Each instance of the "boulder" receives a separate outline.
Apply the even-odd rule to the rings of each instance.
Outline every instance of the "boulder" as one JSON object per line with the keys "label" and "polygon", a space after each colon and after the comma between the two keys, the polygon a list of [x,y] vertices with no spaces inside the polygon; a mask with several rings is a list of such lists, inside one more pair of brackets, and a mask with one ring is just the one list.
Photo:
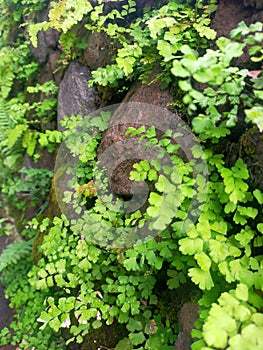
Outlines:
{"label": "boulder", "polygon": [[104,67],[112,63],[112,57],[115,51],[114,46],[111,42],[111,38],[104,32],[95,32],[89,34],[87,41],[87,47],[84,52],[83,57],[83,61],[91,70],[95,70],[100,67]]}
{"label": "boulder", "polygon": [[100,100],[94,87],[88,87],[88,83],[92,78],[86,66],[72,61],[68,67],[62,80],[59,87],[58,102],[57,122],[58,130],[63,130],[60,123],[64,118],[66,116],[70,117],[72,115],[81,115],[83,116],[88,115],[99,107],[100,103]]}
{"label": "boulder", "polygon": [[[144,85],[140,82],[135,82],[127,94],[120,106],[113,114],[108,128],[104,133],[98,151],[98,157],[107,161],[106,167],[107,167],[111,188],[115,194],[125,199],[126,196],[130,197],[133,192],[132,187],[133,183],[129,178],[134,163],[141,159],[146,159],[140,156],[141,152],[142,146],[136,139],[132,140],[125,135],[126,131],[129,126],[138,127],[142,125],[148,126],[159,126],[161,131],[171,128],[169,124],[170,120],[178,121],[178,116],[167,109],[167,104],[173,101],[169,91],[161,89],[161,84],[159,81],[153,84],[146,84]],[[157,72],[155,70],[149,79],[149,83],[156,76]],[[150,153],[147,157],[151,157]]]}

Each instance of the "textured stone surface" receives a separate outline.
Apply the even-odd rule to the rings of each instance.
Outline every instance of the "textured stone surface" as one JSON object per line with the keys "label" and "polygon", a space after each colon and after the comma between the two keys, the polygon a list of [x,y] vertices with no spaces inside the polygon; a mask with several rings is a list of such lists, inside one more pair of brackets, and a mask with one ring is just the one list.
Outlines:
{"label": "textured stone surface", "polygon": [[64,118],[66,116],[76,115],[80,115],[84,116],[87,115],[95,110],[99,107],[100,102],[94,87],[89,88],[88,83],[91,78],[91,76],[88,71],[87,67],[78,63],[72,62],[68,67],[62,80],[59,87],[58,104],[58,112],[57,117],[58,125],[58,129],[62,130],[60,123]]}
{"label": "textured stone surface", "polygon": [[258,9],[263,9],[263,0],[243,0],[245,6],[249,6],[254,7]]}
{"label": "textured stone surface", "polygon": [[[106,156],[108,160],[108,175],[110,174],[111,187],[114,192],[121,196],[128,196],[132,194],[132,186],[133,182],[129,180],[129,175],[134,163],[141,159],[145,159],[140,157],[140,152],[142,145],[135,139],[129,142],[125,132],[129,126],[133,126],[137,127],[141,125],[150,126],[156,126],[160,125],[160,130],[165,130],[171,127],[169,120],[174,120],[176,124],[176,115],[171,113],[167,108],[167,104],[173,100],[168,91],[161,91],[160,82],[150,85],[143,85],[139,82],[136,82],[127,94],[122,103],[113,115],[110,122],[107,130],[104,134],[98,150],[99,159]],[[141,103],[148,104],[144,106],[136,105],[132,105],[132,103]],[[111,149],[115,150],[106,154],[108,148]],[[113,172],[112,170],[113,164],[117,165]],[[166,112],[163,111],[161,108],[166,108]],[[171,114],[175,117],[170,119]],[[153,77],[149,77],[150,82]],[[155,109],[154,106],[161,107]]]}
{"label": "textured stone surface", "polygon": [[218,5],[218,7],[214,18],[212,22],[212,26],[217,32],[217,37],[224,36],[229,37],[230,31],[237,26],[239,22],[244,21],[248,24],[258,21],[263,21],[263,15],[262,11],[258,11],[254,8],[250,7],[245,8],[243,2],[239,0],[221,0]]}
{"label": "textured stone surface", "polygon": [[84,52],[83,56],[83,60],[86,65],[91,69],[89,70],[95,70],[100,67],[104,67],[109,64],[111,64],[113,53],[114,55],[114,45],[111,44],[111,38],[104,32],[94,32],[89,35],[87,41],[87,47]]}
{"label": "textured stone surface", "polygon": [[38,34],[38,44],[35,48],[32,44],[30,48],[30,49],[36,61],[41,64],[45,63],[48,59],[49,55],[51,51],[57,48],[59,37],[60,35],[58,31],[54,29],[50,29],[46,31],[40,31]]}
{"label": "textured stone surface", "polygon": [[[217,12],[216,10],[215,16],[212,21],[211,27],[217,31],[217,37],[221,36],[230,37],[230,31],[237,27],[238,23],[244,21],[248,26],[252,23],[258,22],[263,22],[263,11],[250,6],[251,7],[245,7],[243,1],[237,0],[221,0],[218,5]],[[245,50],[244,54],[236,60],[236,65],[246,66],[248,63],[251,64],[250,57],[247,50]]]}
{"label": "textured stone surface", "polygon": [[190,350],[191,348],[192,340],[191,336],[191,332],[194,327],[194,322],[197,320],[198,316],[198,305],[196,304],[187,303],[183,305],[178,313],[178,317],[179,333],[177,341],[175,343],[175,350]]}

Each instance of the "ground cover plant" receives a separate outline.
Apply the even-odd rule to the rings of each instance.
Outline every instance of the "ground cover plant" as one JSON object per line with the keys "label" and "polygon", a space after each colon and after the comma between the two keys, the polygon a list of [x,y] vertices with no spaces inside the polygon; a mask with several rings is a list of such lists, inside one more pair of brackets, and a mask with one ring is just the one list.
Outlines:
{"label": "ground cover plant", "polygon": [[[92,72],[91,85],[122,90],[138,79],[146,83],[157,62],[162,68],[154,80],[160,80],[163,87],[170,90],[174,98],[174,105],[187,120],[201,147],[194,145],[191,150],[195,160],[185,160],[180,154],[180,142],[170,142],[181,138],[170,129],[161,134],[153,127],[127,128],[126,134],[146,147],[156,147],[156,159],[136,163],[130,177],[133,182],[145,181],[151,186],[146,209],[128,213],[122,210],[122,200],[112,201],[112,196],[107,194],[108,184],[99,165],[97,153],[100,141],[111,117],[110,113],[102,112],[95,117],[85,116],[85,129],[81,116],[70,116],[64,120],[65,131],[49,130],[43,132],[34,128],[56,105],[57,88],[53,81],[42,85],[26,86],[25,81],[39,69],[30,56],[29,43],[22,43],[20,37],[12,46],[6,38],[11,27],[21,25],[23,16],[35,5],[35,11],[45,5],[43,1],[24,1],[0,2],[3,17],[0,71],[4,81],[1,90],[0,108],[1,194],[5,206],[17,204],[16,193],[25,190],[31,194],[33,200],[55,190],[50,184],[51,172],[31,170],[23,184],[17,178],[23,152],[38,160],[38,146],[53,151],[62,141],[79,161],[65,169],[58,169],[54,178],[55,185],[66,171],[74,175],[63,197],[63,203],[70,204],[77,216],[72,219],[63,214],[50,218],[43,209],[34,219],[20,224],[21,240],[8,247],[0,258],[0,268],[7,295],[16,312],[10,331],[4,328],[0,334],[0,344],[19,344],[20,349],[70,349],[73,343],[94,346],[94,340],[100,346],[131,350],[172,350],[179,333],[177,313],[183,302],[194,302],[199,304],[199,317],[192,332],[194,350],[222,349],[241,350],[262,348],[263,342],[262,292],[263,198],[262,188],[257,188],[251,178],[251,170],[241,152],[230,160],[225,150],[227,140],[243,136],[248,130],[262,136],[263,122],[262,91],[262,23],[247,25],[242,21],[231,33],[231,38],[216,38],[216,32],[210,28],[210,19],[217,7],[214,1],[172,1],[135,19],[136,3],[131,0],[123,2],[123,6],[105,12],[105,5],[102,0],[96,6],[87,1],[64,0],[52,3],[48,21],[29,24],[29,39],[37,46],[37,31],[54,28],[62,32],[61,39],[64,44],[64,64],[81,55],[82,46],[77,46],[72,31],[79,23],[91,31],[102,30],[119,44],[112,64]],[[52,98],[30,103],[24,97],[25,88],[30,95],[40,92]],[[244,51],[248,51],[252,69],[239,67],[238,62]],[[136,236],[138,226],[157,233],[143,238]],[[8,233],[8,228],[4,218],[0,221],[1,232]],[[16,78],[9,67],[24,67]],[[95,175],[100,181],[100,193],[105,192],[103,199],[93,181]],[[172,161],[168,166],[160,161],[166,153]],[[112,337],[105,340],[105,328],[111,329]],[[39,254],[32,256],[33,238]],[[20,81],[20,91],[14,90],[15,78]],[[117,236],[118,245],[111,244]],[[127,244],[127,233],[131,241]]]}

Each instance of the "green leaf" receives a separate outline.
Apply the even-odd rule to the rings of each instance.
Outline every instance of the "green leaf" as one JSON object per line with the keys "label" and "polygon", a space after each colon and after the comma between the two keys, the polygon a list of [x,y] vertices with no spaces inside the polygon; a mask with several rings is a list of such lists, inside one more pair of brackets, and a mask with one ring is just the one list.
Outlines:
{"label": "green leaf", "polygon": [[157,49],[159,50],[159,54],[164,57],[164,62],[167,62],[174,58],[176,57],[174,56],[179,49],[180,49],[180,45],[176,44],[174,45],[166,41],[162,40],[158,40],[157,45]]}
{"label": "green leaf", "polygon": [[128,323],[126,327],[127,327],[127,329],[131,332],[137,331],[141,331],[143,327],[142,322],[132,318],[130,318]]}
{"label": "green leaf", "polygon": [[148,250],[146,254],[146,258],[149,264],[150,265],[154,267],[158,270],[160,270],[162,266],[163,260],[163,259],[157,256],[156,255],[153,250]]}
{"label": "green leaf", "polygon": [[180,80],[179,83],[179,87],[180,87],[182,91],[190,91],[192,89],[192,85],[191,85],[189,80]]}
{"label": "green leaf", "polygon": [[238,24],[237,28],[233,29],[230,33],[232,39],[233,38],[240,39],[241,35],[246,35],[250,33],[249,28],[244,21],[242,21]]}
{"label": "green leaf", "polygon": [[132,345],[137,346],[141,344],[143,344],[146,339],[143,333],[144,332],[141,332],[137,333],[131,333],[130,332],[129,337],[131,341]]}
{"label": "green leaf", "polygon": [[152,192],[150,193],[149,202],[150,204],[156,207],[160,207],[162,205],[164,198],[164,197],[154,192]]}
{"label": "green leaf", "polygon": [[26,124],[17,124],[14,129],[10,130],[8,135],[7,146],[10,148],[14,146],[14,145],[17,141],[28,128],[28,125]]}
{"label": "green leaf", "polygon": [[200,115],[199,116],[194,118],[192,121],[193,128],[195,132],[200,133],[198,134],[202,133],[211,128],[213,128],[213,124],[211,120],[210,120],[208,116]]}
{"label": "green leaf", "polygon": [[194,283],[199,285],[199,288],[203,290],[210,290],[214,285],[214,284],[209,271],[204,271],[199,268],[190,268],[188,274],[191,278]]}
{"label": "green leaf", "polygon": [[259,189],[255,189],[257,190],[254,190],[253,194],[257,200],[259,204],[263,204],[263,194]]}
{"label": "green leaf", "polygon": [[131,340],[128,338],[123,338],[125,339],[120,340],[117,345],[115,349],[116,350],[132,350],[133,348],[132,343],[131,345]]}
{"label": "green leaf", "polygon": [[60,328],[61,324],[61,322],[58,317],[56,317],[49,322],[49,326],[56,332],[58,332]]}
{"label": "green leaf", "polygon": [[224,235],[226,235],[227,231],[227,223],[225,221],[222,221],[218,222],[214,222],[210,225],[211,229],[215,231],[216,232],[220,233]]}
{"label": "green leaf", "polygon": [[236,288],[235,294],[238,299],[243,301],[247,301],[248,299],[248,287],[244,284],[238,284]]}
{"label": "green leaf", "polygon": [[194,254],[202,251],[203,247],[203,240],[200,238],[190,239],[192,238],[184,238],[180,240],[179,241],[179,249],[183,254],[194,255]]}
{"label": "green leaf", "polygon": [[156,170],[154,169],[150,169],[148,173],[148,177],[149,181],[156,181],[158,178],[158,174]]}
{"label": "green leaf", "polygon": [[117,57],[116,59],[116,63],[117,63],[119,68],[122,69],[123,69],[125,75],[127,76],[133,72],[133,66],[136,60],[134,57],[130,56],[128,57],[124,57],[126,58],[121,57]]}
{"label": "green leaf", "polygon": [[203,252],[195,254],[195,256],[194,256],[197,261],[197,262],[201,269],[205,271],[209,271],[211,266],[211,261],[209,257]]}
{"label": "green leaf", "polygon": [[170,193],[175,192],[176,188],[173,184],[171,184],[169,180],[164,175],[160,175],[158,181],[155,185],[156,189],[160,192],[169,194]]}
{"label": "green leaf", "polygon": [[66,270],[66,260],[64,259],[62,259],[58,261],[55,264],[56,268],[59,274],[60,273],[64,273]]}
{"label": "green leaf", "polygon": [[127,270],[128,271],[136,271],[140,269],[136,259],[136,257],[132,257],[130,258],[129,258],[125,260],[124,260],[123,264]]}
{"label": "green leaf", "polygon": [[171,72],[174,76],[178,77],[185,78],[190,76],[190,74],[182,65],[178,60],[174,60],[173,63],[173,69],[172,67]]}
{"label": "green leaf", "polygon": [[245,113],[246,115],[248,120],[253,122],[253,123],[257,125],[261,133],[262,131],[263,133],[263,107],[258,106],[254,106],[252,109],[246,110],[245,109]]}

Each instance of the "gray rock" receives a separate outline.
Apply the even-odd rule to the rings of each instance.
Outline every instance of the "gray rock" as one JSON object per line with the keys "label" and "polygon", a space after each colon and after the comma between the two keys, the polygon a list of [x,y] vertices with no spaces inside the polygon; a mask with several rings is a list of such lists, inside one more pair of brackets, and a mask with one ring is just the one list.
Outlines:
{"label": "gray rock", "polygon": [[80,115],[84,116],[89,114],[97,109],[100,103],[99,98],[94,87],[89,88],[88,85],[89,80],[91,80],[91,76],[86,66],[82,65],[78,63],[72,62],[67,69],[59,87],[58,104],[58,109],[57,120],[58,130],[63,130],[60,123],[64,118],[66,116],[76,115]]}
{"label": "gray rock", "polygon": [[50,29],[46,31],[41,30],[38,34],[38,45],[39,46],[35,47],[31,44],[30,49],[34,58],[38,63],[42,64],[46,62],[51,51],[53,51],[57,46],[59,38],[59,32],[54,29]]}
{"label": "gray rock", "polygon": [[84,52],[83,58],[84,62],[91,70],[95,70],[100,67],[104,67],[109,64],[111,64],[112,58],[114,51],[114,47],[111,43],[111,38],[104,32],[94,32],[89,35],[87,41],[87,47]]}
{"label": "gray rock", "polygon": [[192,341],[191,332],[194,327],[194,324],[198,317],[198,305],[196,304],[187,303],[183,305],[178,313],[178,318],[179,332],[177,341],[175,343],[175,350],[190,350],[191,348]]}

